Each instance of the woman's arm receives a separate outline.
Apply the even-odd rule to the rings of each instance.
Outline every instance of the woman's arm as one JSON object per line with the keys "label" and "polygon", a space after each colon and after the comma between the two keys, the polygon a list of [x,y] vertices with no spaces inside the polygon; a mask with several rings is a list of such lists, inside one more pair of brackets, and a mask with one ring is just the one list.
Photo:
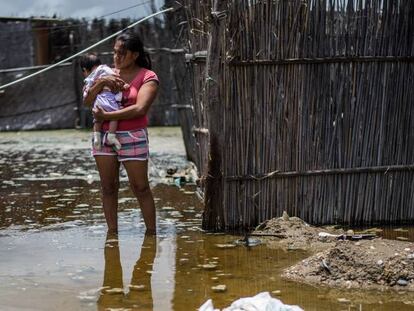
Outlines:
{"label": "woman's arm", "polygon": [[158,90],[158,83],[154,81],[150,81],[142,85],[137,95],[136,103],[118,111],[106,112],[101,108],[94,109],[93,113],[95,118],[97,121],[110,120],[115,120],[132,119],[137,117],[146,115],[157,94]]}
{"label": "woman's arm", "polygon": [[110,88],[114,93],[118,92],[124,88],[122,87],[126,84],[125,83],[122,79],[116,76],[106,76],[97,80],[89,89],[84,99],[84,104],[88,106],[92,106],[94,101],[95,101],[97,95],[102,91],[105,86]]}

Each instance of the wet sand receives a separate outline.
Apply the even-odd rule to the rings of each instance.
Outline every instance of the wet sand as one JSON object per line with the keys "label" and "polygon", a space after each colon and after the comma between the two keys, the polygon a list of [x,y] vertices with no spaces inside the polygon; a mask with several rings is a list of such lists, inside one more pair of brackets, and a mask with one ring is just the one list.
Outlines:
{"label": "wet sand", "polygon": [[[230,244],[241,237],[232,235],[203,233],[201,229],[202,206],[194,193],[196,187],[190,183],[179,189],[164,173],[169,166],[183,170],[188,168],[179,129],[175,128],[154,128],[150,130],[151,160],[150,176],[156,201],[159,234],[156,239],[145,237],[142,217],[125,178],[121,182],[118,237],[107,237],[105,223],[100,205],[99,188],[94,162],[89,153],[89,133],[85,131],[61,131],[10,133],[0,133],[0,292],[1,310],[194,310],[211,297],[216,307],[224,307],[242,296],[251,296],[263,291],[276,291],[273,295],[286,303],[299,305],[306,310],[411,310],[414,306],[403,304],[400,294],[390,293],[330,290],[283,280],[280,276],[284,269],[308,256],[307,252],[272,249],[262,245],[247,247],[240,245],[230,248],[219,248],[216,244]],[[225,283],[228,291],[216,294],[210,287]]]}

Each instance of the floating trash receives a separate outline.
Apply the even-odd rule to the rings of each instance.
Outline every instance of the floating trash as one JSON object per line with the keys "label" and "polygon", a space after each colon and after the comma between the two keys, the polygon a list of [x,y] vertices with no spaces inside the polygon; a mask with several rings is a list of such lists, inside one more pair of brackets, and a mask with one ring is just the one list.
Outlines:
{"label": "floating trash", "polygon": [[220,285],[214,286],[213,286],[210,288],[214,291],[212,292],[221,293],[226,292],[227,288],[227,286],[223,284]]}
{"label": "floating trash", "polygon": [[42,198],[57,198],[61,196],[60,194],[55,194],[57,195],[43,195]]}
{"label": "floating trash", "polygon": [[48,174],[50,175],[48,176],[53,177],[60,177],[64,176],[60,173],[52,172]]}
{"label": "floating trash", "polygon": [[176,209],[174,207],[168,206],[164,206],[166,207],[162,207],[161,210],[166,211],[173,211]]}
{"label": "floating trash", "polygon": [[235,244],[239,245],[243,245],[251,247],[252,246],[256,246],[261,244],[261,240],[254,238],[252,238],[248,237],[250,238],[239,239],[234,242]]}
{"label": "floating trash", "polygon": [[410,283],[406,280],[401,278],[399,280],[398,278],[397,285],[402,286],[406,286]]}
{"label": "floating trash", "polygon": [[214,270],[218,267],[217,264],[211,263],[206,264],[200,265],[198,266],[206,270]]}
{"label": "floating trash", "polygon": [[124,289],[122,288],[109,288],[111,289],[106,289],[102,291],[103,293],[112,294],[124,294]]}
{"label": "floating trash", "polygon": [[235,244],[215,244],[217,248],[223,249],[227,249],[234,248],[238,245]]}
{"label": "floating trash", "polygon": [[146,286],[144,285],[133,285],[132,284],[128,285],[128,286],[131,291],[142,291],[146,289]]}
{"label": "floating trash", "polygon": [[183,214],[181,212],[177,211],[172,211],[171,213],[170,211],[170,216],[173,217],[180,218],[178,217],[183,217]]}
{"label": "floating trash", "polygon": [[345,298],[339,298],[336,300],[340,303],[342,303],[346,304],[350,303],[350,300]]}
{"label": "floating trash", "polygon": [[62,218],[56,217],[47,217],[43,219],[45,220],[43,221],[58,221],[62,220]]}

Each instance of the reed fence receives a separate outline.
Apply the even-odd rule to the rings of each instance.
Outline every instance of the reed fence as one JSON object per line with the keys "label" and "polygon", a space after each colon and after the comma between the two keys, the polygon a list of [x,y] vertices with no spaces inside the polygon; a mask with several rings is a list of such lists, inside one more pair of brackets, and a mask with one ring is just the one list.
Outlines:
{"label": "reed fence", "polygon": [[[414,218],[414,1],[408,0],[216,0],[211,2],[183,0],[188,40],[192,58],[190,74],[193,82],[193,96],[194,126],[197,145],[198,164],[205,196],[205,210],[203,226],[208,229],[226,230],[238,228],[251,228],[266,219],[281,215],[284,210],[313,224],[341,223],[351,225],[410,223]],[[206,54],[206,58],[194,57]]]}

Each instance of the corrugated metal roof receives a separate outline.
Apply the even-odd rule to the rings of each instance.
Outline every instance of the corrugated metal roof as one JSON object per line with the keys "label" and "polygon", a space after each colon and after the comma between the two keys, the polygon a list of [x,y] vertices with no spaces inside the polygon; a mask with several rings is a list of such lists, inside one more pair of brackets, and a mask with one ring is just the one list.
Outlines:
{"label": "corrugated metal roof", "polygon": [[15,21],[32,21],[36,22],[41,21],[62,21],[62,19],[57,18],[39,17],[6,17],[8,16],[2,17],[0,15],[0,22]]}

